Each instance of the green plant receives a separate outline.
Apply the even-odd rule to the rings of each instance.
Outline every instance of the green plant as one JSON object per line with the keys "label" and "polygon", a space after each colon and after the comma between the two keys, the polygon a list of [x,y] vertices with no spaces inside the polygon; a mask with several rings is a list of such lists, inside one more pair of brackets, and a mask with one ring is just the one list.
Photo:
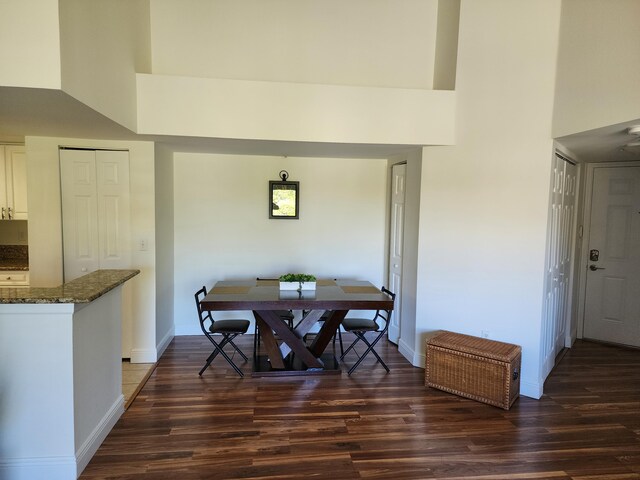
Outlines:
{"label": "green plant", "polygon": [[289,273],[280,276],[279,279],[282,282],[312,282],[316,281],[316,277],[312,275],[306,274],[297,274]]}

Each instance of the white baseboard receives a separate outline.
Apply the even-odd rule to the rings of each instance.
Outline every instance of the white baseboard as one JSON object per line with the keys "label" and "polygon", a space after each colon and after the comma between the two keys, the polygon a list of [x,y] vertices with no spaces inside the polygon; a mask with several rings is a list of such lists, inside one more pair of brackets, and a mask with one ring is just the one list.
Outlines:
{"label": "white baseboard", "polygon": [[109,433],[115,425],[124,412],[124,396],[121,394],[81,446],[76,453],[77,472],[77,476],[79,476]]}
{"label": "white baseboard", "polygon": [[401,339],[399,339],[398,346],[398,350],[405,359],[415,366],[421,366],[415,362],[416,356],[416,352],[405,342]]}
{"label": "white baseboard", "polygon": [[155,363],[158,357],[156,349],[132,349],[131,352],[130,359],[131,363]]}
{"label": "white baseboard", "polygon": [[62,457],[42,457],[11,459],[0,459],[0,479],[15,480],[66,480],[75,479],[80,475],[77,472],[76,459],[72,456],[66,456]]}
{"label": "white baseboard", "polygon": [[537,382],[532,382],[521,379],[520,388],[520,394],[527,397],[535,399],[541,399],[543,392],[543,385]]}
{"label": "white baseboard", "polygon": [[156,347],[157,351],[157,358],[160,359],[166,349],[174,337],[175,336],[174,329],[175,328],[171,328]]}

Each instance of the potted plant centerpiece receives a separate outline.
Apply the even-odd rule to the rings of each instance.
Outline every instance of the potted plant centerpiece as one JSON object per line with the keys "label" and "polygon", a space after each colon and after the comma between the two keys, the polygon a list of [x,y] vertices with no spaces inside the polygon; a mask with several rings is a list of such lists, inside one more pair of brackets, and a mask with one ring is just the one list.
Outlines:
{"label": "potted plant centerpiece", "polygon": [[316,290],[316,277],[312,275],[306,274],[297,274],[289,273],[280,276],[279,279],[280,290],[295,290],[299,291],[306,290]]}

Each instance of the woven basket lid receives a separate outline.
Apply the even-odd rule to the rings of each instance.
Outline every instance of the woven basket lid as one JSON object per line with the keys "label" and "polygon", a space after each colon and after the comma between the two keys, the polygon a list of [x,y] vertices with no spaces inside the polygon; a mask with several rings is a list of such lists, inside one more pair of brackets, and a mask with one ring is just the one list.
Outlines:
{"label": "woven basket lid", "polygon": [[430,346],[436,346],[483,357],[501,361],[510,362],[520,354],[521,350],[520,346],[512,344],[448,331],[442,331],[427,340],[427,348]]}

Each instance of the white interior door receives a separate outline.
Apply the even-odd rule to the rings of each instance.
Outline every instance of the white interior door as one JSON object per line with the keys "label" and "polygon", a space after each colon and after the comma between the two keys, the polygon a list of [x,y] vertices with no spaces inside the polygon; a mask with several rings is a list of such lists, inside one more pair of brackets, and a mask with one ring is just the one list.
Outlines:
{"label": "white interior door", "polygon": [[[64,277],[66,282],[99,269],[131,269],[129,165],[128,151],[85,150],[61,149],[60,156],[63,231]],[[130,358],[133,344],[133,302],[130,282],[126,282],[122,289],[122,358]]]}
{"label": "white interior door", "polygon": [[98,218],[95,152],[90,150],[60,150],[62,210],[64,281],[68,282],[100,268],[100,250],[98,236]]}
{"label": "white interior door", "polygon": [[392,166],[391,204],[391,215],[389,249],[389,269],[388,288],[396,294],[393,312],[391,318],[388,331],[388,340],[397,344],[400,336],[400,327],[402,311],[401,307],[402,303],[402,294],[401,290],[402,278],[403,243],[404,237],[405,196],[406,176],[406,164],[400,164]]}
{"label": "white interior door", "polygon": [[100,269],[125,269],[131,267],[130,214],[129,169],[128,151],[113,151],[97,150],[95,154],[96,184],[98,216],[98,234],[100,249]]}
{"label": "white interior door", "polygon": [[640,167],[599,167],[594,169],[591,216],[588,246],[588,263],[583,337],[604,341],[640,347]]}
{"label": "white interior door", "polygon": [[556,356],[565,346],[566,328],[571,310],[570,288],[573,259],[577,178],[577,167],[556,154],[553,165],[547,246],[547,260],[546,267],[543,332],[544,374],[549,374],[554,365]]}

